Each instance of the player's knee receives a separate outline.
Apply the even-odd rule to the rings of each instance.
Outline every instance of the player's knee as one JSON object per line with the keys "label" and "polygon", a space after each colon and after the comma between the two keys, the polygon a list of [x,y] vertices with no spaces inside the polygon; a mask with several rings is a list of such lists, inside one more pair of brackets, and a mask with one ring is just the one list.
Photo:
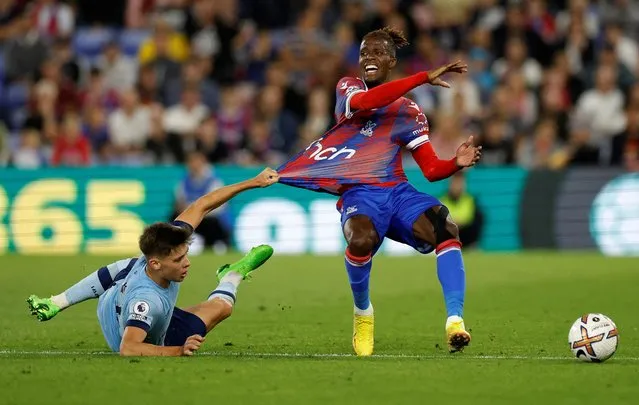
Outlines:
{"label": "player's knee", "polygon": [[425,214],[433,225],[437,245],[450,240],[455,240],[459,241],[459,231],[458,226],[454,223],[450,217],[448,208],[445,206],[440,206],[439,209],[431,208],[427,210]]}
{"label": "player's knee", "polygon": [[348,246],[349,250],[353,255],[362,257],[371,254],[375,246],[377,236],[375,230],[368,230],[364,232],[360,232],[353,235],[348,242]]}
{"label": "player's knee", "polygon": [[229,304],[225,305],[223,305],[220,311],[219,315],[220,321],[225,319],[231,316],[233,312],[233,305]]}
{"label": "player's knee", "polygon": [[453,221],[449,219],[446,224],[447,235],[448,234],[449,235],[449,239],[454,239],[459,241],[459,229],[457,225]]}

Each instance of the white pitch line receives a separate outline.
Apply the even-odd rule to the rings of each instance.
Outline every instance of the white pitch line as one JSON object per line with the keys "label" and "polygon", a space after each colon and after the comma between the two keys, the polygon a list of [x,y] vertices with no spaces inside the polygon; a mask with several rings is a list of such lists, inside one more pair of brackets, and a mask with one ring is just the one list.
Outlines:
{"label": "white pitch line", "polygon": [[[531,360],[558,361],[573,360],[573,357],[549,356],[498,355],[469,355],[465,354],[453,355],[421,355],[399,354],[377,354],[370,357],[373,358],[388,359],[431,359],[436,360],[440,359],[461,360],[465,359],[470,360]],[[259,353],[249,352],[245,353],[239,352],[198,352],[196,356],[240,357],[253,358],[261,358],[265,357],[276,358],[357,358],[354,354],[336,353]],[[0,350],[0,356],[12,356],[29,355],[52,356],[83,355],[104,356],[117,355],[114,352],[102,351],[91,352],[87,351],[57,351],[53,350],[33,351],[11,350]],[[614,357],[612,359],[628,361],[639,361],[639,357]]]}

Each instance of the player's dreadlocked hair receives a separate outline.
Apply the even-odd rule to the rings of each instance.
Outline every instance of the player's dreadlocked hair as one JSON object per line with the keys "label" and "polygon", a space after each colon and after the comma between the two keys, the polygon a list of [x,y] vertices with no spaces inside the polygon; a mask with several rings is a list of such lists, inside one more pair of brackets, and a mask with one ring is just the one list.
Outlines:
{"label": "player's dreadlocked hair", "polygon": [[370,32],[365,35],[363,39],[366,39],[375,37],[380,39],[385,40],[390,44],[392,44],[391,49],[392,55],[395,56],[395,50],[401,48],[409,44],[403,32],[392,27],[386,26],[381,29],[375,30]]}

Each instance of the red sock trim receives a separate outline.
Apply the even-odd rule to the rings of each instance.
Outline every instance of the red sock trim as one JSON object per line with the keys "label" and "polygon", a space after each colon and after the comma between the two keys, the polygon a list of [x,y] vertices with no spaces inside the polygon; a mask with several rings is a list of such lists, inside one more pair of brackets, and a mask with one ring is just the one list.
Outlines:
{"label": "red sock trim", "polygon": [[372,254],[367,255],[362,257],[356,256],[351,253],[348,248],[346,248],[345,255],[348,260],[354,263],[363,264],[370,260],[372,255]]}
{"label": "red sock trim", "polygon": [[454,240],[448,240],[443,242],[436,247],[436,253],[438,253],[448,248],[455,247],[461,249],[462,245],[461,242],[453,239]]}

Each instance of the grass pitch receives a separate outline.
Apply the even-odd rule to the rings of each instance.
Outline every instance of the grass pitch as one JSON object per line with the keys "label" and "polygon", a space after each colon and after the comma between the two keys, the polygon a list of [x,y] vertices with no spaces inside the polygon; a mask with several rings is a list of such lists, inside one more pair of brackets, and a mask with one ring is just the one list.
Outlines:
{"label": "grass pitch", "polygon": [[[508,255],[465,254],[468,282],[465,318],[474,340],[464,353],[452,355],[445,352],[443,300],[432,257],[375,258],[371,285],[376,314],[376,357],[359,359],[351,355],[352,305],[342,257],[275,257],[256,273],[253,281],[241,285],[235,314],[211,333],[199,354],[191,358],[123,358],[109,353],[100,331],[95,312],[97,301],[83,303],[42,324],[29,317],[24,299],[31,293],[46,295],[59,292],[89,272],[119,258],[0,256],[0,309],[0,404],[111,404],[115,403],[226,404],[388,404],[392,403],[547,404],[637,404],[639,393],[639,337],[635,291],[639,281],[639,259],[605,258],[595,254],[539,253]],[[571,358],[566,337],[571,323],[585,312],[601,312],[611,317],[621,331],[618,354],[603,364],[581,363]],[[238,258],[207,255],[192,258],[193,267],[182,287],[178,304],[185,307],[205,299],[216,284],[214,271],[220,264]]]}

